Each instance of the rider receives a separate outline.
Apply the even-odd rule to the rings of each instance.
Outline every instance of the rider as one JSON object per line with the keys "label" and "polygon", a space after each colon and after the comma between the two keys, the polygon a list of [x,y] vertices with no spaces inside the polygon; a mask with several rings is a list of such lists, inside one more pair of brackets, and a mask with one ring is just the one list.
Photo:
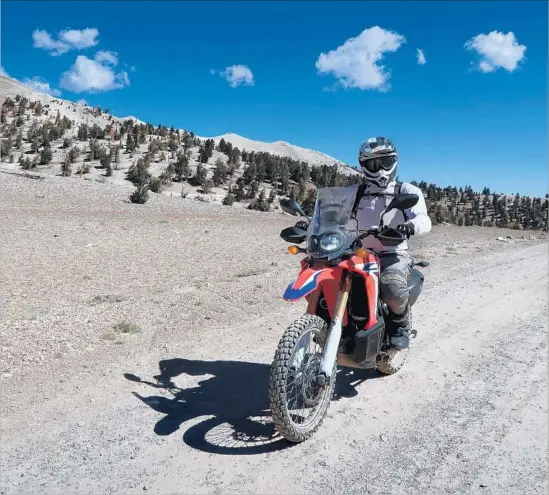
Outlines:
{"label": "rider", "polygon": [[[384,217],[384,224],[397,229],[408,239],[412,235],[423,235],[431,231],[431,224],[422,192],[418,187],[406,182],[399,184],[395,181],[398,159],[397,149],[389,138],[376,137],[367,139],[360,147],[358,159],[364,181],[362,186],[354,185],[349,188],[359,188],[359,194],[362,192],[356,215],[360,231],[378,226],[381,213],[395,194],[402,193],[415,194],[420,197],[416,205],[405,211],[406,217],[400,210],[391,210]],[[380,290],[381,299],[387,304],[389,310],[387,325],[391,345],[399,350],[408,347],[410,330],[409,315],[409,289],[407,281],[411,264],[411,259],[408,253],[408,243],[406,239],[397,246],[385,246],[372,235],[363,240],[363,246],[377,253],[381,263]]]}

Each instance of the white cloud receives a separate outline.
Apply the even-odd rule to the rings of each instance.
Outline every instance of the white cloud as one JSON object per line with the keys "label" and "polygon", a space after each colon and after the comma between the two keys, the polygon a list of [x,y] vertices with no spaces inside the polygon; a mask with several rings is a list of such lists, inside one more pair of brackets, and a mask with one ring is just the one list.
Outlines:
{"label": "white cloud", "polygon": [[344,44],[327,53],[321,53],[317,60],[315,65],[319,73],[324,74],[332,73],[344,88],[373,89],[384,91],[389,89],[388,81],[390,77],[390,72],[386,70],[384,66],[379,64],[383,58],[384,53],[396,51],[406,41],[404,37],[397,33],[386,30],[377,26],[366,29],[356,37],[348,39]]}
{"label": "white cloud", "polygon": [[[229,67],[226,67],[224,71],[220,72],[220,75],[228,81],[230,86],[234,88],[240,85],[254,86],[254,78],[253,74],[251,70],[248,66],[242,65],[234,65]],[[212,74],[215,73],[211,71]]]}
{"label": "white cloud", "polygon": [[99,51],[96,53],[94,58],[96,62],[101,63],[105,62],[106,63],[115,66],[118,64],[118,60],[117,53],[110,51],[106,51],[102,50],[104,51]]}
{"label": "white cloud", "polygon": [[87,105],[87,101],[84,99],[78,99],[76,103],[78,104]]}
{"label": "white cloud", "polygon": [[4,68],[0,66],[0,75],[7,77],[10,77],[8,73],[6,72]]}
{"label": "white cloud", "polygon": [[523,61],[525,57],[524,54],[527,47],[519,44],[513,32],[504,33],[496,31],[492,31],[488,35],[484,34],[480,34],[469,40],[464,45],[467,50],[475,51],[480,56],[480,60],[478,64],[478,69],[485,73],[492,72],[498,68],[502,68],[509,72],[513,72],[517,67],[519,62]]}
{"label": "white cloud", "polygon": [[417,63],[420,65],[424,65],[427,63],[426,58],[422,50],[418,48],[417,51]]}
{"label": "white cloud", "polygon": [[111,52],[100,51],[96,53],[94,60],[82,55],[77,56],[76,60],[73,66],[63,74],[59,85],[63,88],[76,93],[87,92],[97,92],[123,88],[131,84],[127,72],[123,71],[116,73],[113,68],[118,62],[116,55]]}
{"label": "white cloud", "polygon": [[99,31],[95,28],[87,28],[82,30],[66,29],[59,33],[56,40],[45,30],[36,29],[32,35],[34,47],[43,49],[47,51],[53,56],[58,56],[68,52],[73,49],[79,50],[91,47],[97,45],[98,41]]}
{"label": "white cloud", "polygon": [[36,76],[32,78],[26,78],[21,81],[21,83],[30,88],[38,92],[48,94],[52,96],[57,96],[57,97],[61,95],[61,91],[57,89],[50,87],[49,83],[45,81],[41,78]]}
{"label": "white cloud", "polygon": [[87,28],[82,30],[72,29],[65,29],[59,33],[59,39],[74,48],[79,50],[91,47],[97,45],[98,43],[97,37],[99,36],[99,31],[95,28]]}

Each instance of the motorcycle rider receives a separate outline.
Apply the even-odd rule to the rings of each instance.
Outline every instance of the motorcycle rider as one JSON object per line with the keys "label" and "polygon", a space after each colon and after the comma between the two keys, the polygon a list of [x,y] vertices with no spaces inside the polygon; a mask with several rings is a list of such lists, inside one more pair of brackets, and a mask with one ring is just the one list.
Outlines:
{"label": "motorcycle rider", "polygon": [[[432,224],[427,212],[424,196],[419,188],[407,182],[399,184],[395,181],[398,162],[397,149],[390,139],[383,137],[374,137],[366,140],[360,147],[358,160],[363,176],[363,185],[348,186],[357,190],[358,207],[356,215],[359,230],[365,230],[378,226],[381,213],[395,195],[399,193],[417,194],[420,198],[416,205],[405,211],[405,216],[401,210],[391,210],[384,217],[384,224],[397,229],[407,238],[397,246],[385,246],[372,235],[363,240],[363,247],[371,250],[378,254],[381,263],[380,288],[381,299],[388,307],[389,313],[386,319],[387,329],[392,347],[399,349],[407,348],[409,344],[410,323],[409,318],[409,289],[407,281],[411,267],[411,259],[408,253],[408,239],[413,235],[423,235],[430,232]],[[307,222],[300,221],[295,226],[307,229]]]}

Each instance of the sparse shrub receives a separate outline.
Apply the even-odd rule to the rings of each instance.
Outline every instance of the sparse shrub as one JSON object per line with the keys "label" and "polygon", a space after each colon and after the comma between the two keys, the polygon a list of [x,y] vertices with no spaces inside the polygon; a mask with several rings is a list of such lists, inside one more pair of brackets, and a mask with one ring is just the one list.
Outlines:
{"label": "sparse shrub", "polygon": [[72,144],[72,139],[67,137],[63,140],[62,148],[65,149],[70,148]]}
{"label": "sparse shrub", "polygon": [[133,323],[125,321],[121,322],[120,322],[113,326],[113,330],[118,333],[129,334],[136,334],[141,332],[141,328],[137,325]]}
{"label": "sparse shrub", "polygon": [[111,167],[111,159],[110,155],[105,152],[103,152],[101,156],[100,161],[101,166],[107,169],[110,169]]}
{"label": "sparse shrub", "polygon": [[231,206],[234,204],[235,200],[235,196],[231,191],[231,189],[229,189],[229,190],[224,198],[222,202],[222,204],[227,206]]}
{"label": "sparse shrub", "polygon": [[21,157],[20,162],[19,162],[22,169],[27,170],[32,169],[32,163],[29,157],[23,157],[23,155],[21,155]]}
{"label": "sparse shrub", "polygon": [[176,181],[181,182],[187,179],[189,175],[190,171],[189,165],[189,161],[188,157],[183,154],[179,154],[176,163],[174,164],[175,174]]}
{"label": "sparse shrub", "polygon": [[127,176],[127,180],[128,180],[135,184],[144,184],[149,180],[151,176],[148,170],[148,166],[147,161],[141,158],[128,169]]}
{"label": "sparse shrub", "polygon": [[77,134],[77,138],[81,141],[87,141],[88,139],[88,126],[85,124],[81,124],[78,130]]}
{"label": "sparse shrub", "polygon": [[197,186],[202,186],[206,180],[207,178],[207,172],[204,166],[200,163],[197,167],[195,174],[190,181],[192,185]]}
{"label": "sparse shrub", "polygon": [[52,160],[53,155],[52,154],[51,148],[47,147],[44,147],[41,152],[40,157],[40,165],[45,165],[49,164]]}
{"label": "sparse shrub", "polygon": [[64,161],[61,166],[61,174],[64,176],[71,176],[72,174],[72,164],[70,160],[69,154],[67,154]]}
{"label": "sparse shrub", "polygon": [[71,164],[76,162],[80,155],[80,151],[78,147],[74,146],[69,150],[68,156]]}
{"label": "sparse shrub", "polygon": [[82,163],[79,168],[77,172],[77,173],[81,175],[90,173],[91,166],[87,163]]}
{"label": "sparse shrub", "polygon": [[163,189],[164,189],[164,185],[161,178],[159,177],[152,177],[149,182],[149,186],[151,191],[155,193],[162,193]]}
{"label": "sparse shrub", "polygon": [[270,205],[266,199],[265,189],[262,189],[257,199],[254,200],[248,207],[248,209],[253,210],[255,210],[265,212],[269,212],[270,210]]}
{"label": "sparse shrub", "polygon": [[0,152],[1,157],[2,155],[2,159],[11,153],[12,147],[12,141],[11,137],[6,138],[8,139],[3,139],[1,143]]}
{"label": "sparse shrub", "polygon": [[215,164],[216,166],[214,170],[212,179],[215,186],[219,186],[223,184],[227,178],[228,174],[228,168],[219,158]]}
{"label": "sparse shrub", "polygon": [[182,186],[181,193],[181,198],[185,199],[188,196],[189,192],[188,188],[187,188],[184,186]]}
{"label": "sparse shrub", "polygon": [[213,181],[210,179],[205,179],[202,186],[202,191],[204,194],[208,194],[212,192],[212,189],[214,185]]}
{"label": "sparse shrub", "polygon": [[129,199],[133,203],[144,204],[148,201],[149,197],[149,189],[147,184],[143,183],[137,185],[136,190],[131,194]]}

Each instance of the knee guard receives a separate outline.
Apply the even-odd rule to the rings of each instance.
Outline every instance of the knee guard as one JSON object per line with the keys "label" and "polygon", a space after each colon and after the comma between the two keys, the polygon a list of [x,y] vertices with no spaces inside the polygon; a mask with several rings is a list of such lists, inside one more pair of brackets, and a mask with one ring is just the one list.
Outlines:
{"label": "knee guard", "polygon": [[407,279],[404,273],[393,271],[387,271],[381,274],[380,281],[380,292],[382,300],[386,303],[392,313],[401,317],[408,313],[409,289]]}

